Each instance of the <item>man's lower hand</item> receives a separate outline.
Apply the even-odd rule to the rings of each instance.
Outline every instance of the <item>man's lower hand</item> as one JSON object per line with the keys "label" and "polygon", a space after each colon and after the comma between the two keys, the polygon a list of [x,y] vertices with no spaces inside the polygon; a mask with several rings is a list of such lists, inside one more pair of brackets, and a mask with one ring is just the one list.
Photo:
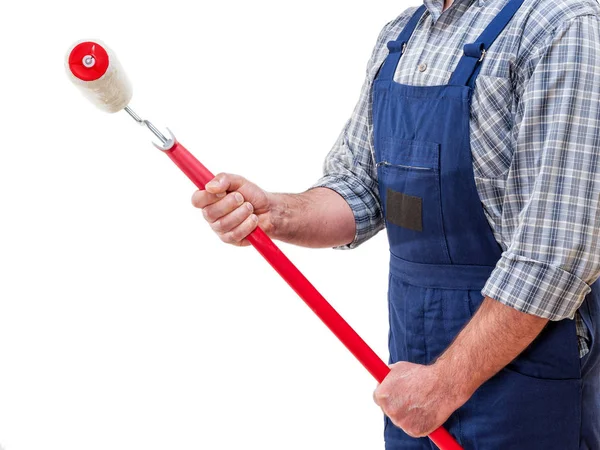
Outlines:
{"label": "man's lower hand", "polygon": [[389,374],[374,392],[374,401],[394,424],[413,437],[425,437],[442,425],[454,411],[464,404],[467,399],[460,395],[453,383],[435,365],[422,365],[405,362],[400,362],[390,366],[391,370]]}

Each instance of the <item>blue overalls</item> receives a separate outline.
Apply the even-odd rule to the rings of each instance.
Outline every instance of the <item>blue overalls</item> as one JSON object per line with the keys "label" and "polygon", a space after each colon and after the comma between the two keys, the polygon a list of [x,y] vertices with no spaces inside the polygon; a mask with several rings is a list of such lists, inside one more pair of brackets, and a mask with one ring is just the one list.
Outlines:
{"label": "blue overalls", "polygon": [[[385,217],[390,249],[389,310],[390,329],[389,340],[390,364],[402,360],[426,365],[441,354],[472,316],[482,301],[481,291],[501,255],[501,249],[494,237],[484,213],[475,185],[470,144],[470,105],[476,78],[481,67],[482,51],[490,48],[524,0],[511,0],[474,43],[465,45],[464,54],[447,86],[412,86],[396,83],[393,78],[404,48],[425,10],[423,5],[417,10],[396,41],[387,44],[390,52],[373,84],[374,143],[380,194]],[[450,417],[445,426],[464,448],[489,450],[524,449],[565,450],[600,449],[600,352],[597,348],[600,292],[596,283],[580,310],[592,335],[591,352],[580,361],[575,320],[551,322],[529,348],[498,374],[478,389],[471,399]],[[429,439],[412,439],[385,417],[386,450],[435,448]]]}

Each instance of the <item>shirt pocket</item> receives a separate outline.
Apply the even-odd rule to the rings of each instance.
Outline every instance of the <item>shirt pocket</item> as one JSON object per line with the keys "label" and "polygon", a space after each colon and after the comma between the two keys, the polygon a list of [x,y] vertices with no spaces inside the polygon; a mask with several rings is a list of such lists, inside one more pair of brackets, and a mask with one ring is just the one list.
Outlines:
{"label": "shirt pocket", "polygon": [[514,150],[513,136],[515,123],[515,111],[513,82],[511,78],[487,75],[478,75],[473,95],[470,117],[471,147],[475,177],[483,180],[505,178],[509,172]]}

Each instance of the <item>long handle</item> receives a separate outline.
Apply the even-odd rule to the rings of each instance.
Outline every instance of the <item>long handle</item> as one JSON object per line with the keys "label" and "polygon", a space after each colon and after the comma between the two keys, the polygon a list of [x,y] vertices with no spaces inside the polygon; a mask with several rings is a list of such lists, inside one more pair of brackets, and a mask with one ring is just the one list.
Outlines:
{"label": "long handle", "polygon": [[[313,311],[363,365],[380,384],[391,370],[354,330],[326,300],[308,280],[261,229],[257,228],[247,238],[255,248],[271,265]],[[204,190],[206,184],[215,176],[176,140],[173,147],[165,152],[169,157],[188,177],[199,189]],[[429,438],[442,450],[462,450],[462,448],[444,428],[440,427],[430,434]]]}

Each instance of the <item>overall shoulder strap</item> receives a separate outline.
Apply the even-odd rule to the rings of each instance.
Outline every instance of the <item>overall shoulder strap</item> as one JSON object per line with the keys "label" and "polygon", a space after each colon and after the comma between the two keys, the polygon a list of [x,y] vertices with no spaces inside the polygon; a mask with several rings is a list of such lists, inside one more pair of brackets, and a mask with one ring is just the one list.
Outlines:
{"label": "overall shoulder strap", "polygon": [[464,45],[464,53],[450,79],[448,85],[473,86],[481,68],[481,64],[485,56],[487,51],[513,17],[522,4],[524,0],[510,0],[499,13],[490,23],[477,39],[474,43]]}
{"label": "overall shoulder strap", "polygon": [[381,69],[378,78],[381,80],[393,80],[396,69],[405,47],[416,27],[421,17],[424,13],[426,9],[424,4],[417,9],[401,32],[397,40],[388,42],[387,46],[390,52]]}

